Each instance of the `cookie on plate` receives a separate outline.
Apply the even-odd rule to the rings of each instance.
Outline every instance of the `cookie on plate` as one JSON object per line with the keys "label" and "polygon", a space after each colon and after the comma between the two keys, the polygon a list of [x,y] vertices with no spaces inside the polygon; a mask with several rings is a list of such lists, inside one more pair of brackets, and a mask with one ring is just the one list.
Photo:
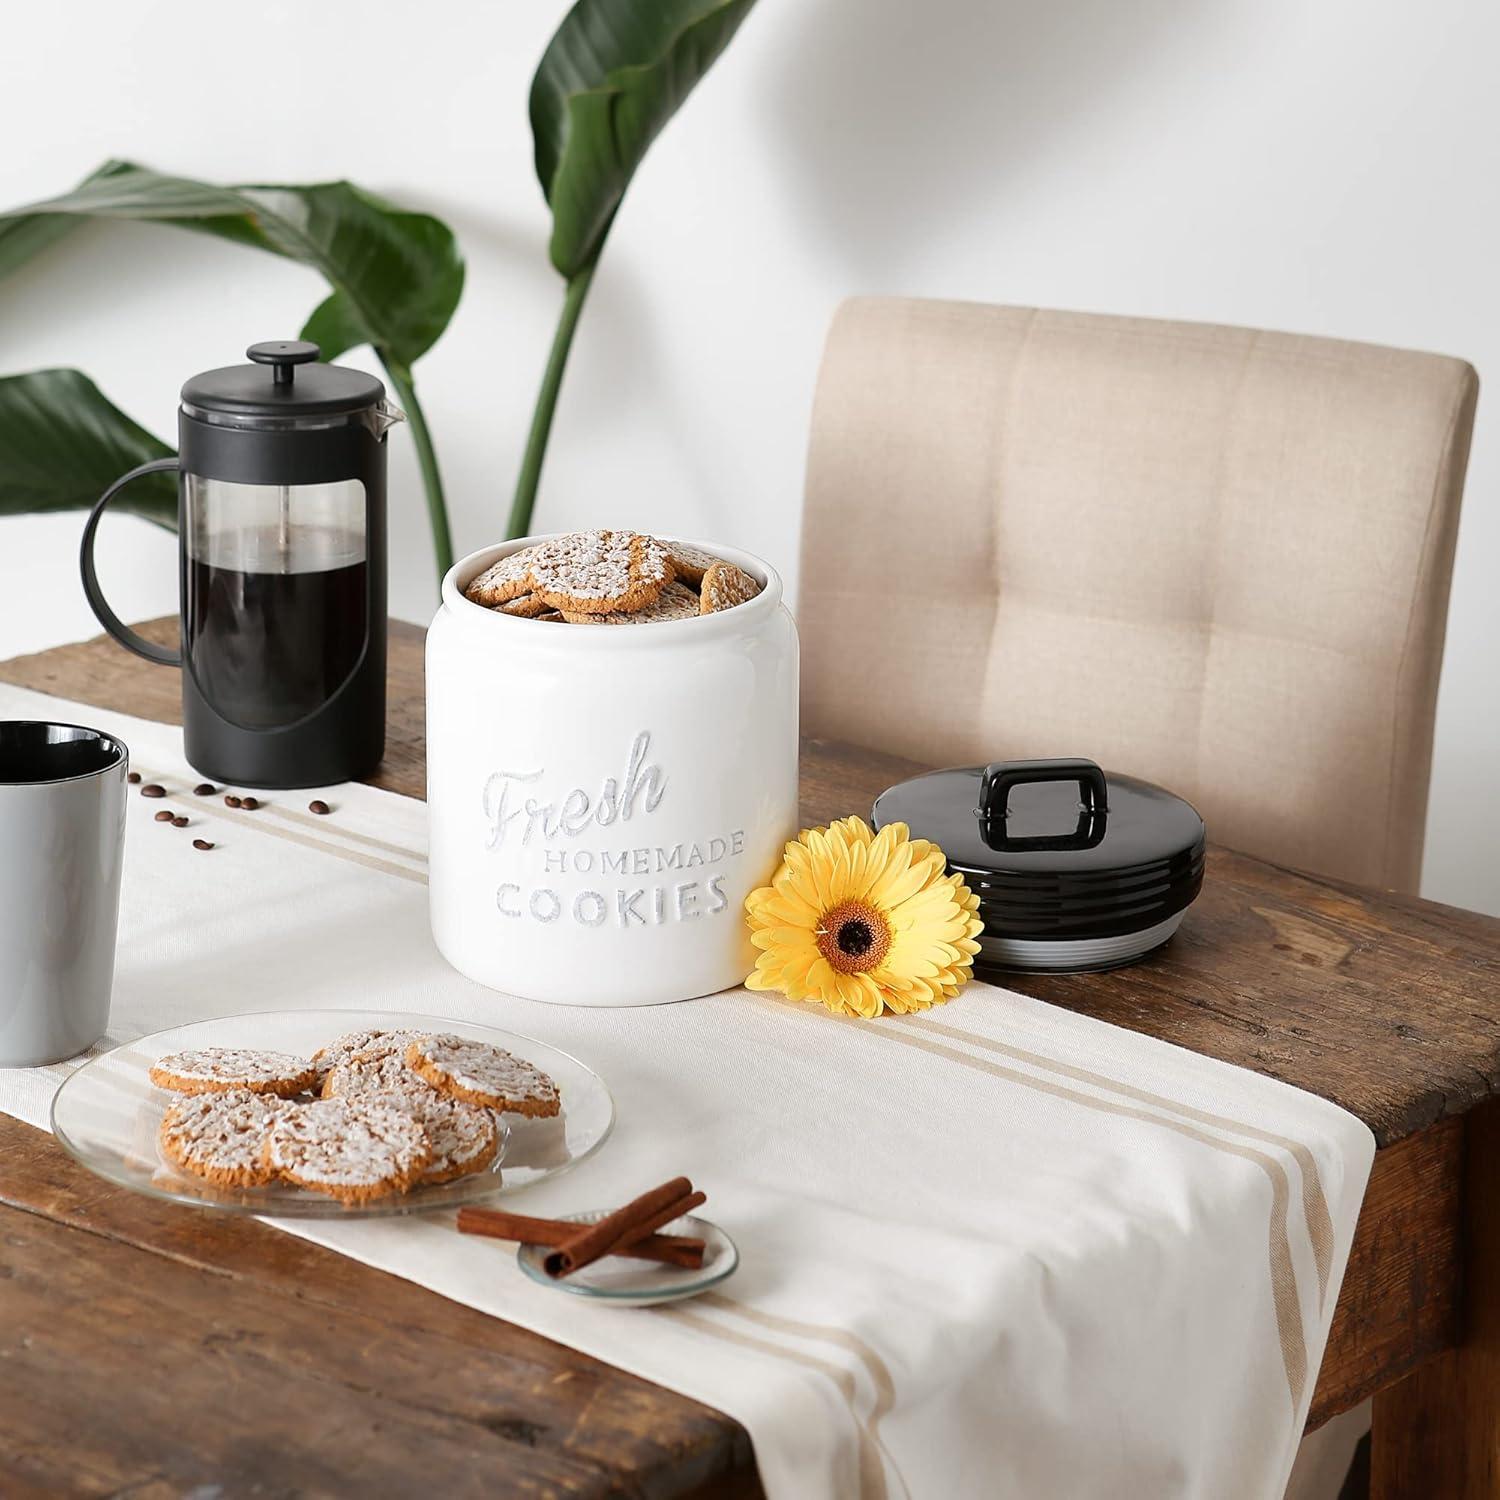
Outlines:
{"label": "cookie on plate", "polygon": [[700,587],[701,613],[710,614],[729,609],[757,596],[762,587],[755,579],[732,563],[716,560],[703,574]]}
{"label": "cookie on plate", "polygon": [[263,1186],[275,1176],[263,1157],[264,1143],[274,1120],[285,1110],[297,1108],[276,1096],[236,1090],[228,1092],[200,1093],[179,1098],[168,1107],[158,1129],[158,1142],[163,1156],[176,1167],[221,1186]]}
{"label": "cookie on plate", "polygon": [[348,1205],[405,1191],[417,1182],[433,1157],[426,1133],[398,1096],[373,1091],[321,1100],[283,1110],[273,1121],[262,1148],[265,1165],[283,1180],[329,1195]]}
{"label": "cookie on plate", "polygon": [[531,592],[530,563],[538,548],[531,547],[509,554],[478,575],[464,590],[465,598],[492,608]]}
{"label": "cookie on plate", "polygon": [[673,582],[655,600],[632,612],[578,613],[567,610],[561,612],[562,618],[571,623],[586,624],[621,625],[663,622],[696,617],[701,613],[699,597],[684,585]]}
{"label": "cookie on plate", "polygon": [[431,1158],[420,1179],[424,1185],[448,1182],[489,1167],[494,1161],[501,1144],[500,1128],[496,1115],[491,1109],[460,1099],[447,1097],[432,1091],[432,1097],[413,1104],[429,1143]]}
{"label": "cookie on plate", "polygon": [[543,1117],[556,1116],[560,1111],[559,1089],[549,1076],[529,1062],[495,1046],[453,1034],[438,1034],[411,1041],[406,1050],[406,1062],[435,1088],[444,1094],[498,1110]]}
{"label": "cookie on plate", "polygon": [[657,598],[673,580],[673,565],[666,547],[654,538],[629,531],[594,530],[563,535],[535,547],[529,569],[533,590],[549,607],[571,614],[631,612],[642,608]]}
{"label": "cookie on plate", "polygon": [[187,1095],[244,1089],[252,1093],[291,1097],[308,1089],[317,1075],[313,1064],[306,1059],[279,1052],[251,1048],[207,1047],[165,1055],[149,1069],[150,1081],[159,1087]]}
{"label": "cookie on plate", "polygon": [[407,1043],[423,1033],[409,1029],[365,1029],[344,1034],[314,1052],[311,1060],[316,1073],[314,1085],[320,1092],[326,1092],[325,1083],[330,1072],[342,1063],[359,1056],[378,1055],[388,1051],[403,1052]]}
{"label": "cookie on plate", "polygon": [[324,1077],[320,1089],[321,1097],[328,1098],[374,1091],[422,1095],[436,1095],[430,1084],[406,1063],[405,1052],[409,1043],[423,1035],[415,1032],[402,1034],[400,1039],[380,1043],[373,1048],[345,1058],[333,1066]]}
{"label": "cookie on plate", "polygon": [[500,1146],[500,1131],[494,1113],[486,1107],[440,1093],[406,1063],[404,1048],[349,1058],[331,1070],[323,1083],[324,1098],[379,1092],[397,1100],[422,1125],[433,1155],[420,1180],[423,1184],[444,1183],[491,1165]]}

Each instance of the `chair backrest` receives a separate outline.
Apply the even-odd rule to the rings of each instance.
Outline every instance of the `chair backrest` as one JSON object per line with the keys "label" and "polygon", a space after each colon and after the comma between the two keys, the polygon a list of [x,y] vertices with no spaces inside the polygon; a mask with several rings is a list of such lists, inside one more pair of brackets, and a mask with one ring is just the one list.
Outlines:
{"label": "chair backrest", "polygon": [[824,354],[811,430],[800,582],[804,728],[948,766],[1014,757],[1081,755],[1165,785],[1197,804],[1215,841],[1286,864],[1353,881],[1413,891],[1419,879],[1434,717],[1454,544],[1478,384],[1473,368],[1457,359],[1344,342],[1232,328],[933,301],[859,298],[840,307]]}

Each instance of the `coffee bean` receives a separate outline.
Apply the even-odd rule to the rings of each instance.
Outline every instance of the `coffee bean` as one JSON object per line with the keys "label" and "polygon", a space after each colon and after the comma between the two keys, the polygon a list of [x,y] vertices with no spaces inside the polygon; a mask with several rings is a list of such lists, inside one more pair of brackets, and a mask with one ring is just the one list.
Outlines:
{"label": "coffee bean", "polygon": [[184,815],[177,815],[171,819],[174,826],[180,828],[186,827],[190,824],[188,817]]}
{"label": "coffee bean", "polygon": [[234,808],[239,808],[243,805],[241,799],[233,794],[225,795],[224,802],[227,807]]}
{"label": "coffee bean", "polygon": [[131,784],[139,784],[143,778],[138,771],[131,771],[127,773],[127,781]]}
{"label": "coffee bean", "polygon": [[149,798],[160,798],[166,796],[165,787],[155,783],[151,783],[142,786],[140,790],[140,795]]}
{"label": "coffee bean", "polygon": [[309,802],[309,811],[318,815],[328,815],[331,810],[328,804],[320,799]]}
{"label": "coffee bean", "polygon": [[253,796],[245,796],[241,801],[241,806],[246,810],[256,810],[260,805],[258,799]]}
{"label": "coffee bean", "polygon": [[154,819],[157,822],[172,822],[175,816],[168,810],[163,809],[157,812]]}
{"label": "coffee bean", "polygon": [[194,788],[194,794],[198,796],[209,796],[215,794],[216,788],[210,783],[205,782],[198,785]]}
{"label": "coffee bean", "polygon": [[213,842],[200,838],[193,840],[193,848],[196,850],[205,851],[212,850],[215,846]]}

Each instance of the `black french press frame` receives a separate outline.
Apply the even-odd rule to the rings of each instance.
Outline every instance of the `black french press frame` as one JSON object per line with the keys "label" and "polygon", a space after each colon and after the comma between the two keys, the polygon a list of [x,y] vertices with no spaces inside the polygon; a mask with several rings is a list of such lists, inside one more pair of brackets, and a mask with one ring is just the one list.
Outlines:
{"label": "black french press frame", "polygon": [[[129,650],[154,663],[182,668],[184,747],[189,762],[204,775],[229,783],[269,788],[328,785],[367,774],[379,763],[384,751],[387,636],[387,542],[384,440],[355,412],[330,420],[327,426],[291,427],[242,426],[212,422],[179,408],[179,456],[152,460],[114,481],[90,510],[81,542],[80,569],[87,599],[106,631]],[[328,701],[292,724],[252,730],[221,716],[202,691],[187,660],[183,605],[186,595],[186,473],[234,484],[302,486],[356,480],[362,484],[365,505],[366,611],[364,647],[354,667]],[[149,473],[178,471],[179,643],[176,650],[150,643],[120,620],[102,595],[93,559],[98,522],[111,501],[129,484]]]}

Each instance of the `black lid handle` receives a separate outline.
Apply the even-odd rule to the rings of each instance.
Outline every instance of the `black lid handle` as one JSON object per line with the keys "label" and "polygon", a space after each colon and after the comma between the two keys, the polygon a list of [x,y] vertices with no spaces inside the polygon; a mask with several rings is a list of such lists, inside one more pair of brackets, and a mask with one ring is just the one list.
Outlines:
{"label": "black lid handle", "polygon": [[246,352],[248,359],[256,363],[273,365],[273,383],[278,386],[293,384],[295,365],[318,361],[321,352],[318,344],[307,341],[271,341],[251,345]]}
{"label": "black lid handle", "polygon": [[1107,783],[1103,772],[1097,764],[1085,758],[1046,759],[993,762],[986,766],[981,779],[980,805],[975,815],[983,821],[1002,821],[1008,816],[1008,799],[1013,787],[1026,784],[1076,781],[1080,788],[1081,809],[1088,813],[1097,814],[1107,811]]}
{"label": "black lid handle", "polygon": [[[1107,785],[1104,774],[1097,764],[1085,758],[1046,759],[991,762],[982,772],[979,808],[974,809],[986,845],[994,849],[1008,852],[1085,849],[1097,846],[1103,838],[1106,825]],[[1077,826],[1069,833],[1011,837],[1006,827],[1010,791],[1018,785],[1075,781],[1081,790]]]}

